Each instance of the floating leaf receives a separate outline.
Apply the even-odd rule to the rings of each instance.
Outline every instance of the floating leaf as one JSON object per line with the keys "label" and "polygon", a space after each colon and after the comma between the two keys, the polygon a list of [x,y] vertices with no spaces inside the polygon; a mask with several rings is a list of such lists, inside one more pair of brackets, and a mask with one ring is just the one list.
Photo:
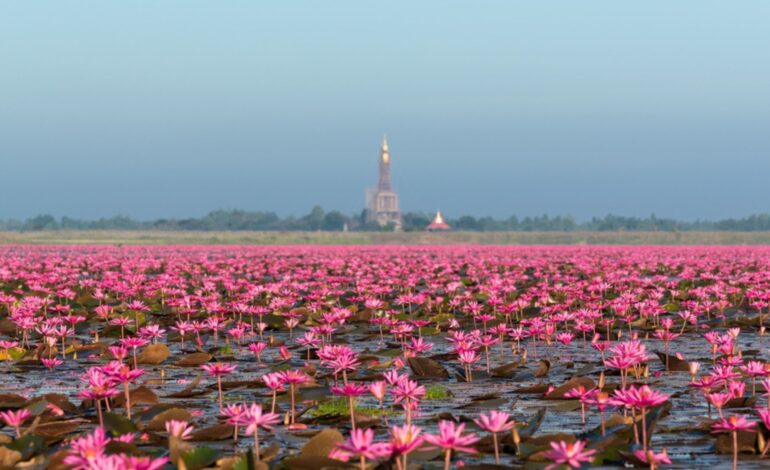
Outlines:
{"label": "floating leaf", "polygon": [[181,457],[187,470],[199,470],[210,466],[216,462],[220,455],[220,451],[205,447],[198,447],[187,452]]}
{"label": "floating leaf", "polygon": [[207,441],[217,441],[229,439],[233,437],[234,430],[234,426],[230,424],[225,424],[223,423],[196,430],[192,435],[189,440],[194,442]]}
{"label": "floating leaf", "polygon": [[551,366],[551,362],[546,359],[544,359],[539,362],[539,364],[538,368],[534,375],[539,378],[547,376],[550,370]]}
{"label": "floating leaf", "polygon": [[181,408],[172,408],[164,411],[152,418],[146,428],[147,430],[158,431],[165,430],[165,423],[170,420],[185,421],[192,421],[192,416],[189,411]]}
{"label": "floating leaf", "polygon": [[445,378],[449,377],[447,370],[439,363],[435,360],[423,357],[409,357],[408,363],[413,373],[419,377],[428,378]]}
{"label": "floating leaf", "polygon": [[210,354],[202,352],[196,352],[198,353],[193,353],[183,356],[180,360],[175,363],[176,366],[183,367],[196,367],[204,364],[210,361],[214,357]]}
{"label": "floating leaf", "polygon": [[5,469],[15,468],[16,463],[22,460],[22,455],[19,451],[15,450],[5,447],[0,446],[0,468]]}
{"label": "floating leaf", "polygon": [[587,390],[596,386],[595,382],[589,377],[574,377],[558,387],[557,387],[545,398],[552,399],[564,399],[566,393],[567,393],[574,388],[583,385]]}
{"label": "floating leaf", "polygon": [[141,364],[158,365],[165,361],[170,355],[170,349],[164,344],[150,344],[137,356],[137,363]]}
{"label": "floating leaf", "polygon": [[18,451],[21,455],[23,460],[28,460],[32,457],[45,451],[46,447],[45,441],[41,436],[26,435],[13,441],[9,444],[6,444],[6,447],[12,450]]}
{"label": "floating leaf", "polygon": [[305,457],[328,457],[329,452],[334,449],[335,449],[337,444],[344,441],[344,437],[337,429],[327,428],[317,434],[306,443],[301,449],[300,454]]}
{"label": "floating leaf", "polygon": [[105,413],[103,417],[105,429],[114,436],[118,436],[138,432],[137,426],[132,421],[128,420],[125,416],[113,413]]}

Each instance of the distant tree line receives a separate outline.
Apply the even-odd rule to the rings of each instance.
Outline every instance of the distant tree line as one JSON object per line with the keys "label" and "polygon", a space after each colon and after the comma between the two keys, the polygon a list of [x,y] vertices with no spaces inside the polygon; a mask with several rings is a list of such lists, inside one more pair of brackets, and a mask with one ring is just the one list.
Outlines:
{"label": "distant tree line", "polygon": [[[175,231],[324,231],[369,231],[392,230],[392,227],[382,227],[365,222],[365,213],[348,215],[338,211],[327,212],[317,205],[306,215],[298,217],[280,217],[276,213],[267,211],[215,210],[200,218],[159,219],[152,221],[141,221],[125,216],[117,216],[92,220],[81,220],[68,217],[56,218],[50,215],[40,215],[24,220],[0,220],[0,230],[9,231],[78,230],[162,230]],[[770,214],[759,214],[737,219],[733,218],[715,221],[700,220],[689,222],[657,217],[653,215],[644,218],[609,215],[578,223],[572,216],[548,216],[522,217],[512,216],[506,219],[466,216],[445,219],[454,230],[473,231],[701,231],[770,231]],[[432,214],[417,212],[403,213],[403,228],[407,231],[421,231],[432,221]]]}

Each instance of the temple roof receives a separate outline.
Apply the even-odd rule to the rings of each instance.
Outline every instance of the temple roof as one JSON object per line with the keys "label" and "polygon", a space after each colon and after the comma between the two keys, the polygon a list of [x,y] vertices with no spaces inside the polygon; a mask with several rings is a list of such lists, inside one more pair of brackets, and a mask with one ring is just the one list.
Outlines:
{"label": "temple roof", "polygon": [[437,212],[433,220],[425,229],[429,231],[440,230],[448,230],[452,228],[444,221],[440,211]]}

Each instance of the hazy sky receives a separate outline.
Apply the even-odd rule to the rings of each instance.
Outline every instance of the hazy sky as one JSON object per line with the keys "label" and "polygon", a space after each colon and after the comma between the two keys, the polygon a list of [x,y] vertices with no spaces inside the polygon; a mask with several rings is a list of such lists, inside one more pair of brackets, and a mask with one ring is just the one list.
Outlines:
{"label": "hazy sky", "polygon": [[770,210],[770,1],[683,1],[387,1],[192,1],[9,1],[0,2],[0,219],[47,213],[88,218],[121,214],[142,218],[197,216],[218,208],[273,210],[281,214],[305,214],[314,204],[348,213],[362,209],[365,188],[376,183],[378,149],[383,132],[390,137],[394,182],[404,210],[441,210],[448,215],[571,214],[579,218],[608,214],[669,216],[686,219],[738,216]]}

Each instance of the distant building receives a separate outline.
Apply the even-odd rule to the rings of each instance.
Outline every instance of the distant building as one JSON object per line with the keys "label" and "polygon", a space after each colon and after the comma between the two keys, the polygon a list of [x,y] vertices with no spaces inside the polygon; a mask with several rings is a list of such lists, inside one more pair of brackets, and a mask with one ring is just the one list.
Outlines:
{"label": "distant building", "polygon": [[444,220],[439,210],[437,212],[433,220],[426,228],[426,230],[431,232],[436,231],[444,231],[452,229]]}
{"label": "distant building", "polygon": [[392,224],[396,230],[401,230],[402,224],[401,213],[399,207],[399,201],[397,193],[393,190],[391,180],[391,159],[388,146],[387,137],[385,136],[381,147],[379,161],[379,179],[377,187],[367,191],[366,200],[366,221],[369,223],[376,223],[382,227],[387,225]]}

